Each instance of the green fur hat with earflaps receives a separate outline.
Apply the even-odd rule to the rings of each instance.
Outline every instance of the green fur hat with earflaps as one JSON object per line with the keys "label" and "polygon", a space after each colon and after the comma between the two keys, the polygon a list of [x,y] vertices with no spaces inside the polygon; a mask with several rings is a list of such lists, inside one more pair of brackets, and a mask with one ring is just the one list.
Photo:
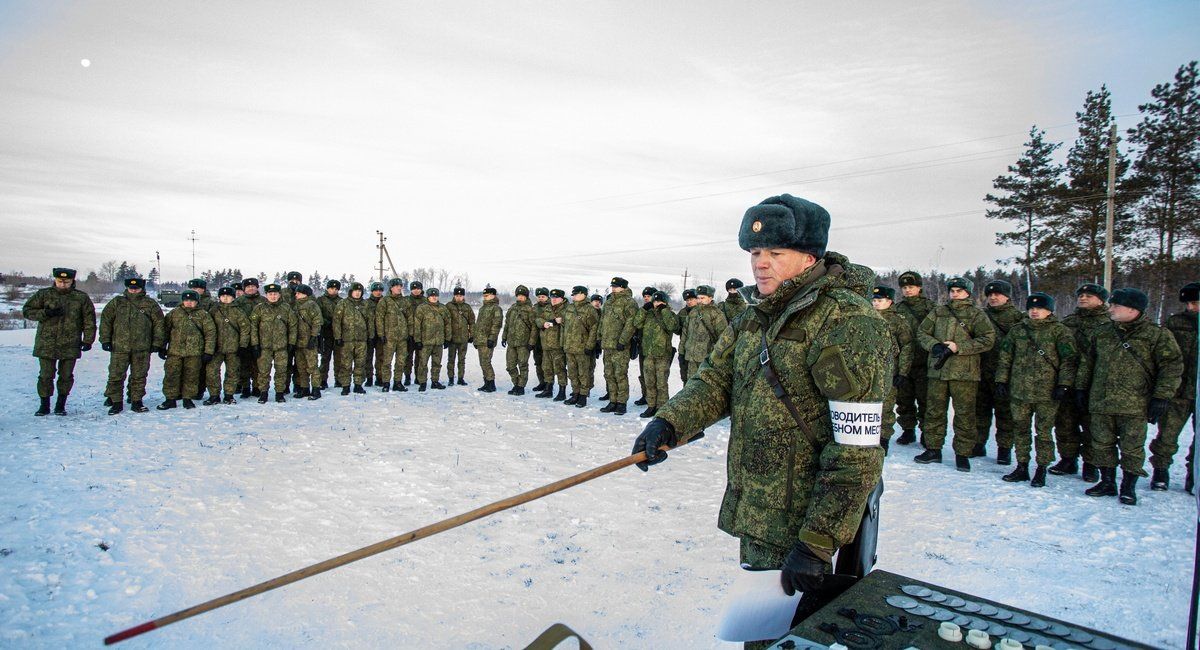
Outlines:
{"label": "green fur hat with earflaps", "polygon": [[738,241],[741,248],[748,251],[754,248],[789,248],[812,254],[819,259],[825,255],[830,225],[830,214],[822,207],[809,201],[787,194],[769,198],[746,211],[739,230]]}

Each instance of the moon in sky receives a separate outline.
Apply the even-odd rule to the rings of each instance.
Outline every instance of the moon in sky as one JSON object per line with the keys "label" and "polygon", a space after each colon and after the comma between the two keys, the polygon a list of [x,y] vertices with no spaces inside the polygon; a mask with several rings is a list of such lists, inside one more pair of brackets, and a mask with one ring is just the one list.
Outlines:
{"label": "moon in sky", "polygon": [[91,63],[90,59],[83,58],[80,62],[81,66],[86,68],[90,66],[92,64]]}

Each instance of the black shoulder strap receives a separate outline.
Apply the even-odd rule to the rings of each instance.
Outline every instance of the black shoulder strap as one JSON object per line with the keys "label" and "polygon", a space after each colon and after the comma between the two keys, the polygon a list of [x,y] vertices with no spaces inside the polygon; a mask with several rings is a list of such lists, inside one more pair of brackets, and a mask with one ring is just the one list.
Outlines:
{"label": "black shoulder strap", "polygon": [[[1149,379],[1153,380],[1155,375],[1149,367],[1135,354],[1131,351],[1131,345],[1128,341],[1128,336],[1122,336],[1118,329],[1118,338],[1121,348],[1125,351],[1134,359],[1147,375]],[[1129,335],[1133,335],[1131,331]]]}
{"label": "black shoulder strap", "polygon": [[786,391],[770,361],[769,347],[765,328],[762,328],[762,346],[759,356],[759,362],[765,378],[776,396],[784,405],[811,444],[815,447],[818,441],[816,436]]}

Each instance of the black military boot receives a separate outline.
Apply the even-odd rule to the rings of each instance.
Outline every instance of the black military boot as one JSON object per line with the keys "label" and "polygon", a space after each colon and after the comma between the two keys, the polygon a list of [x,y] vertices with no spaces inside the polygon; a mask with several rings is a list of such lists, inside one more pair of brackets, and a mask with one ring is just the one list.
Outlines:
{"label": "black military boot", "polygon": [[49,414],[51,409],[50,406],[50,397],[39,397],[39,409],[35,412],[35,416],[44,416]]}
{"label": "black military boot", "polygon": [[915,429],[903,429],[902,434],[896,441],[897,444],[904,445],[908,445],[914,443],[916,440]]}
{"label": "black military boot", "polygon": [[552,400],[560,402],[565,400],[566,396],[565,392],[566,390],[565,386],[560,386],[558,391],[556,395]]}
{"label": "black military boot", "polygon": [[394,392],[402,392],[405,390],[401,381],[397,380],[392,382],[391,389]]}
{"label": "black military boot", "polygon": [[488,389],[489,381],[485,379],[482,385],[478,388],[477,387],[477,392],[488,392]]}
{"label": "black military boot", "polygon": [[943,459],[942,454],[942,450],[940,449],[927,449],[923,452],[915,457],[914,461],[921,464],[941,463]]}
{"label": "black military boot", "polygon": [[303,389],[297,386],[292,396],[293,398],[298,399],[303,397]]}
{"label": "black military boot", "polygon": [[123,403],[119,401],[110,406],[108,411],[108,415],[115,415],[121,413],[123,410]]}
{"label": "black military boot", "polygon": [[447,387],[438,381],[433,381],[430,385],[431,389],[443,390]]}
{"label": "black military boot", "polygon": [[202,403],[203,405],[208,406],[214,405],[219,403],[220,401],[219,395],[215,394],[211,394],[209,398],[205,399]]}
{"label": "black military boot", "polygon": [[365,381],[365,386],[370,387],[374,385],[373,383],[373,379],[372,377],[368,377]]}
{"label": "black military boot", "polygon": [[232,393],[227,393],[222,401],[223,404],[231,405],[237,403],[235,398]]}
{"label": "black military boot", "polygon": [[426,383],[422,382],[418,384],[418,392],[426,392],[427,388]]}
{"label": "black military boot", "polygon": [[1165,468],[1154,468],[1153,471],[1150,484],[1150,489],[1153,491],[1166,491],[1169,487],[1169,469]]}
{"label": "black military boot", "polygon": [[67,415],[65,408],[67,396],[61,394],[57,396],[53,412],[56,415],[63,416]]}
{"label": "black military boot", "polygon": [[144,404],[142,400],[137,400],[132,402],[131,409],[133,412],[140,413],[148,412],[149,409]]}
{"label": "black military boot", "polygon": [[366,394],[364,388],[362,384],[355,384],[353,388],[353,392],[359,394]]}
{"label": "black military boot", "polygon": [[1046,486],[1046,478],[1047,468],[1042,465],[1038,465],[1030,483],[1031,487],[1040,488]]}
{"label": "black military boot", "polygon": [[516,393],[516,386],[514,385],[508,392],[507,390],[507,394],[511,395],[515,395]]}
{"label": "black military boot", "polygon": [[350,394],[351,390],[351,389],[349,385],[344,385],[346,386],[342,386],[341,395],[346,396]]}
{"label": "black military boot", "polygon": [[969,456],[959,455],[955,455],[956,470],[962,472],[970,472],[971,470]]}
{"label": "black military boot", "polygon": [[286,392],[276,392],[274,401],[277,403],[285,403],[286,401],[285,396],[286,398]]}
{"label": "black military boot", "polygon": [[325,390],[329,389],[328,381],[323,379],[320,385],[320,389]]}
{"label": "black military boot", "polygon": [[638,406],[646,406],[648,403],[648,401],[644,395],[637,400],[635,400],[634,404]]}
{"label": "black military boot", "polygon": [[492,393],[496,392],[497,388],[494,379],[487,381],[488,388],[486,392]]}
{"label": "black military boot", "polygon": [[1077,457],[1068,458],[1064,457],[1048,469],[1048,472],[1053,475],[1075,475],[1078,471],[1078,461]]}
{"label": "black military boot", "polygon": [[455,385],[455,379],[453,375],[454,374],[448,373],[447,376],[447,385],[451,386]]}
{"label": "black military boot", "polygon": [[113,406],[113,401],[111,397],[106,397],[106,398],[102,406],[109,407]]}
{"label": "black military boot", "polygon": [[639,418],[649,418],[654,416],[657,412],[657,408],[653,407],[649,407],[639,414]]}
{"label": "black military boot", "polygon": [[1120,503],[1128,505],[1137,505],[1136,485],[1140,477],[1138,475],[1127,472],[1123,472],[1122,480],[1119,491],[1119,499]]}
{"label": "black military boot", "polygon": [[540,382],[531,389],[536,392],[540,392],[545,390],[546,386],[546,382]]}
{"label": "black military boot", "polygon": [[252,392],[250,388],[244,387],[240,393],[240,399],[248,399],[252,397]]}
{"label": "black military boot", "polygon": [[600,412],[606,413],[610,413],[616,411],[616,402],[608,401],[610,402],[600,409]]}
{"label": "black military boot", "polygon": [[1030,475],[1028,470],[1029,462],[1018,462],[1013,471],[1008,474],[1003,476],[1002,480],[1006,482],[1024,482],[1030,480]]}
{"label": "black military boot", "polygon": [[464,378],[460,376],[457,380],[456,384],[462,386],[466,386],[468,385]]}
{"label": "black military boot", "polygon": [[625,415],[627,411],[626,408],[626,403],[622,402],[616,403],[616,407],[613,412],[616,415]]}
{"label": "black military boot", "polygon": [[1085,495],[1089,496],[1098,497],[1117,496],[1117,488],[1115,482],[1115,468],[1099,468],[1099,482],[1084,491]]}
{"label": "black military boot", "polygon": [[388,383],[383,383],[381,387],[381,392],[386,393],[391,391],[391,387]]}
{"label": "black military boot", "polygon": [[520,396],[524,395],[526,391],[524,386],[518,386],[513,388],[513,395]]}
{"label": "black military boot", "polygon": [[981,443],[975,445],[969,457],[969,458],[986,457],[986,451],[985,444]]}
{"label": "black military boot", "polygon": [[579,395],[574,405],[577,408],[583,408],[587,406],[587,396]]}
{"label": "black military boot", "polygon": [[404,379],[403,383],[407,386],[412,385],[411,375],[407,373],[404,377]]}
{"label": "black military boot", "polygon": [[553,396],[553,383],[545,383],[541,385],[544,387],[534,396],[537,398],[549,398]]}
{"label": "black military boot", "polygon": [[182,401],[183,408],[188,409],[194,409],[196,406],[195,402],[189,398],[184,398]]}
{"label": "black military boot", "polygon": [[317,400],[321,398],[321,388],[313,388],[307,397],[308,401],[313,401]]}
{"label": "black military boot", "polygon": [[255,398],[260,397],[264,394],[260,388],[254,387],[250,392],[250,396]]}
{"label": "black military boot", "polygon": [[176,399],[166,399],[155,408],[158,410],[167,410],[176,408],[177,404]]}
{"label": "black military boot", "polygon": [[609,401],[610,399],[610,393],[607,392],[599,398],[599,401]]}
{"label": "black military boot", "polygon": [[1012,464],[1012,449],[1001,447],[997,449],[997,457],[996,461],[997,465],[1008,465]]}
{"label": "black military boot", "polygon": [[[1100,480],[1100,472],[1098,472],[1098,468],[1090,463],[1084,462],[1082,468],[1082,479],[1086,482],[1095,482]],[[1114,483],[1115,481],[1115,474],[1114,476]]]}
{"label": "black military boot", "polygon": [[570,397],[564,400],[564,405],[572,406],[576,404],[578,400],[579,395],[573,393]]}
{"label": "black military boot", "polygon": [[257,401],[260,404],[266,404],[269,400],[269,394],[265,391],[261,391]]}

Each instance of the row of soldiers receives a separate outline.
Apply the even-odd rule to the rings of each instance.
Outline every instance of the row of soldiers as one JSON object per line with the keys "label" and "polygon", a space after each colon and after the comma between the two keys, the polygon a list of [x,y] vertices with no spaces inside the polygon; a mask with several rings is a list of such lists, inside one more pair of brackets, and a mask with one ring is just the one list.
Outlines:
{"label": "row of soldiers", "polygon": [[[467,346],[475,346],[484,380],[480,392],[496,391],[492,359],[497,347],[505,348],[505,365],[513,385],[508,394],[523,395],[529,380],[529,357],[534,357],[537,396],[582,408],[588,403],[597,363],[603,355],[606,412],[625,415],[629,398],[628,365],[637,358],[642,395],[634,404],[647,407],[641,417],[651,417],[668,398],[668,374],[677,352],[681,379],[689,379],[730,321],[747,307],[736,278],[726,283],[728,298],[719,305],[713,301],[715,290],[707,285],[684,291],[685,307],[677,314],[670,309],[668,295],[649,286],[642,291],[642,305],[636,305],[625,279],[613,277],[607,299],[576,285],[568,300],[564,290],[535,289],[532,303],[528,286],[517,286],[514,303],[505,315],[494,288],[485,288],[478,316],[457,287],[449,304],[440,304],[439,289],[394,279],[387,283],[351,284],[344,299],[339,281],[331,280],[317,298],[298,272],[290,272],[285,285],[260,285],[256,277],[219,289],[214,301],[203,279],[190,280],[179,306],[167,313],[146,292],[143,278],[129,278],[124,292],[108,302],[100,314],[99,341],[110,358],[105,404],[111,416],[122,412],[127,401],[134,412],[147,412],[144,399],[151,356],[156,354],[165,361],[160,410],[204,404],[236,403],[235,396],[269,402],[272,382],[277,403],[293,390],[293,398],[321,399],[332,367],[335,385],[345,395],[376,385],[384,392],[406,392],[415,379],[419,390],[447,388],[440,380],[444,351],[449,385],[465,385]],[[34,354],[40,359],[38,416],[50,413],[49,399],[58,389],[54,413],[64,416],[75,362],[96,338],[95,308],[88,295],[74,287],[74,269],[55,268],[55,286],[37,291],[24,305],[25,318],[39,322]]]}
{"label": "row of soldiers", "polygon": [[[1195,433],[1197,315],[1200,311],[1200,283],[1189,283],[1178,292],[1183,308],[1160,327],[1147,318],[1148,296],[1134,287],[1109,292],[1093,282],[1078,287],[1076,311],[1060,321],[1055,316],[1055,298],[1040,292],[1028,296],[1024,312],[1011,303],[1012,285],[995,279],[984,286],[985,308],[975,306],[973,282],[959,276],[946,281],[950,300],[939,306],[923,295],[921,275],[908,271],[898,278],[903,298],[896,302],[894,289],[879,285],[873,292],[873,304],[888,321],[895,349],[896,374],[883,408],[883,443],[886,449],[896,423],[902,428],[897,444],[913,444],[920,428],[924,451],[913,459],[919,463],[940,463],[947,430],[947,411],[953,403],[953,448],[957,469],[970,472],[970,458],[983,457],[994,417],[998,465],[1011,465],[1014,446],[1017,466],[1002,479],[1044,487],[1047,475],[1074,475],[1082,469],[1083,480],[1096,484],[1084,491],[1091,496],[1119,496],[1121,503],[1136,504],[1137,480],[1144,476],[1147,423],[1158,425],[1151,447],[1151,490],[1168,490],[1170,467],[1177,452],[1180,433],[1190,418]],[[1193,490],[1192,457],[1188,454],[1185,490]],[[1123,469],[1120,487],[1116,484],[1116,467]],[[1030,474],[1031,458],[1037,465]]]}

